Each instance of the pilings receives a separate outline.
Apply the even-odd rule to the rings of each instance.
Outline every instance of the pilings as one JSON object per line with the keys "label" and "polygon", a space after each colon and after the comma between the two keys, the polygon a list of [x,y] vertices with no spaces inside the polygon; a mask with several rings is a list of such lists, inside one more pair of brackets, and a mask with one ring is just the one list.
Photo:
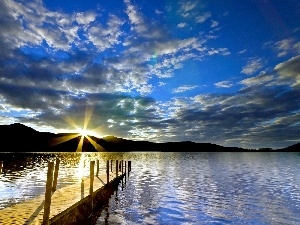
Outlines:
{"label": "pilings", "polygon": [[47,178],[46,187],[45,196],[44,209],[43,220],[43,224],[48,225],[49,225],[49,217],[50,213],[51,199],[52,192],[53,176],[54,162],[48,162],[48,167]]}
{"label": "pilings", "polygon": [[53,183],[52,187],[52,191],[55,192],[56,190],[57,185],[58,173],[60,160],[58,159],[56,159],[56,161],[54,175]]}
{"label": "pilings", "polygon": [[97,160],[97,165],[96,174],[97,178],[99,174],[99,160]]}
{"label": "pilings", "polygon": [[118,160],[116,160],[116,177],[118,177],[118,173],[119,169]]}
{"label": "pilings", "polygon": [[3,163],[3,161],[0,161],[0,173],[2,173]]}
{"label": "pilings", "polygon": [[[46,187],[45,193],[37,197],[0,210],[0,223],[5,220],[5,224],[14,224],[15,220],[18,220],[18,224],[45,224],[50,225],[73,224],[83,224],[88,216],[97,208],[101,206],[105,201],[109,199],[111,195],[118,187],[118,186],[122,180],[122,190],[123,188],[123,180],[129,172],[131,162],[127,162],[126,170],[123,168],[126,164],[124,160],[107,160],[106,165],[106,169],[103,165],[99,173],[99,161],[90,161],[90,166],[89,177],[82,177],[82,180],[75,184],[73,184],[60,188],[56,188],[59,179],[60,161],[56,160],[55,162],[49,162],[48,165]],[[109,173],[105,173],[102,169],[105,168]],[[99,174],[95,177],[95,172]]]}
{"label": "pilings", "polygon": [[109,182],[109,160],[107,160],[107,164],[106,169],[107,180],[106,184],[110,183]]}
{"label": "pilings", "polygon": [[[89,186],[89,194],[87,197],[84,193],[84,182],[82,177],[81,186],[81,192],[79,191],[81,196],[81,200],[76,203],[72,206],[63,211],[56,216],[49,218],[51,202],[51,196],[56,189],[57,183],[58,173],[60,160],[58,158],[56,161],[54,173],[54,180],[53,175],[54,162],[49,162],[48,167],[47,181],[46,185],[45,200],[45,209],[43,217],[43,224],[59,224],[63,221],[68,220],[77,220],[78,215],[76,214],[81,214],[81,218],[84,218],[87,214],[91,212],[98,203],[99,205],[99,199],[104,198],[108,198],[107,193],[110,193],[114,190],[110,189],[117,186],[118,181],[122,180],[123,185],[123,177],[125,177],[125,184],[126,182],[126,172],[128,175],[131,170],[131,161],[127,161],[121,160],[115,160],[115,166],[116,170],[114,175],[113,168],[113,164],[114,160],[106,160],[106,169],[105,174],[99,175],[99,160],[94,161],[90,161]],[[96,165],[96,172],[97,184],[102,179],[106,177],[106,182],[104,181],[102,186],[95,187],[95,163]],[[121,171],[121,174],[118,173]]]}
{"label": "pilings", "polygon": [[89,193],[90,195],[91,209],[93,209],[93,194],[94,190],[93,192],[94,175],[94,171],[95,161],[90,161],[90,189]]}
{"label": "pilings", "polygon": [[131,170],[131,161],[128,161],[128,172],[132,171]]}

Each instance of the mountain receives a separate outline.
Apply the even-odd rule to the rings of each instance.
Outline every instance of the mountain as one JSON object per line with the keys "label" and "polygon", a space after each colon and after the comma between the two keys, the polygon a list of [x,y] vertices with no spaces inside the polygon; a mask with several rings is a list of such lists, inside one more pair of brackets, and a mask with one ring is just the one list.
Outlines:
{"label": "mountain", "polygon": [[[75,152],[78,146],[81,136],[76,134],[67,133],[57,134],[46,132],[39,132],[22,124],[16,123],[9,125],[0,125],[0,130],[1,134],[0,139],[1,143],[0,148],[0,152]],[[251,150],[235,147],[224,147],[219,145],[208,143],[197,143],[188,141],[180,142],[155,143],[147,141],[134,141],[112,136],[108,136],[101,138],[93,137],[89,136],[92,140],[109,152],[121,152],[144,151],[149,151],[172,152],[178,151],[185,152],[213,152],[211,151],[222,152],[230,151],[232,152],[247,151]],[[85,139],[84,137],[82,149],[83,152],[95,152],[97,151],[86,137]],[[283,149],[275,150],[278,151],[299,151],[300,147],[300,143]],[[263,149],[259,149],[259,151],[274,151],[270,148],[265,148]],[[67,140],[69,141],[62,142],[62,140]]]}
{"label": "mountain", "polygon": [[296,143],[298,144],[295,144],[291,146],[281,149],[279,150],[285,151],[296,152],[300,152],[300,143]]}

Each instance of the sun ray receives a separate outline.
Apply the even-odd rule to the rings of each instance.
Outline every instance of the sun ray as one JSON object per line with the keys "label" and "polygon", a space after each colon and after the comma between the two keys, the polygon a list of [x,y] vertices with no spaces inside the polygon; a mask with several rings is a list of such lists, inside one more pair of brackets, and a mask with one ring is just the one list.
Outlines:
{"label": "sun ray", "polygon": [[70,135],[66,135],[59,137],[51,139],[50,144],[52,146],[60,144],[75,138],[81,135],[79,134],[72,134]]}
{"label": "sun ray", "polygon": [[89,140],[89,141],[94,147],[97,151],[107,151],[105,149],[93,140],[88,136],[85,137]]}
{"label": "sun ray", "polygon": [[88,108],[87,106],[85,114],[84,123],[83,129],[86,130],[89,122],[91,118],[93,111],[93,109],[92,108]]}
{"label": "sun ray", "polygon": [[84,138],[88,138],[87,139],[93,146],[97,151],[107,151],[89,136],[93,136],[98,137],[99,135],[99,129],[101,134],[101,129],[104,125],[95,128],[93,129],[89,129],[87,128],[90,121],[92,117],[93,112],[93,108],[91,107],[86,107],[85,115],[84,116],[83,127],[78,126],[74,120],[72,118],[68,117],[64,117],[64,119],[67,123],[73,127],[76,134],[68,135],[54,139],[53,141],[54,145],[62,143],[77,137],[81,136],[77,147],[76,152],[82,152],[82,150],[84,142]]}
{"label": "sun ray", "polygon": [[100,125],[102,126],[99,126],[95,128],[89,130],[89,134],[87,135],[98,137],[100,136],[101,138],[102,134],[102,129],[104,126],[105,125]]}
{"label": "sun ray", "polygon": [[84,136],[81,136],[80,140],[78,144],[78,146],[76,152],[82,152],[82,148],[83,144]]}
{"label": "sun ray", "polygon": [[64,120],[73,127],[77,130],[80,129],[80,127],[73,121],[74,120],[69,117],[65,117]]}

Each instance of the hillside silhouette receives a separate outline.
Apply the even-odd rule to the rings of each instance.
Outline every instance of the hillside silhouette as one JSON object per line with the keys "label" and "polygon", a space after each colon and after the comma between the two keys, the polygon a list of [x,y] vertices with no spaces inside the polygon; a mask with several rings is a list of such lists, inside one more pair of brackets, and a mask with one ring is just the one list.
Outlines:
{"label": "hillside silhouette", "polygon": [[[48,132],[39,132],[22,124],[16,123],[9,125],[0,125],[0,130],[1,134],[0,138],[1,142],[0,152],[75,152],[78,146],[81,136],[76,136],[75,134],[67,133],[56,134]],[[88,136],[99,145],[103,147],[105,151],[112,152],[136,152],[141,151],[143,152],[148,151],[171,152],[179,151],[182,152],[224,152],[228,151],[232,152],[249,151],[254,149],[246,149],[235,147],[224,147],[219,145],[208,143],[197,143],[188,141],[180,142],[157,143],[146,141],[134,141],[112,136],[108,136],[100,138]],[[82,149],[82,152],[96,152],[94,146],[84,137]],[[300,147],[300,143],[288,147],[275,150],[277,151],[299,151]],[[71,136],[72,134],[74,138],[62,143],[57,144],[56,141]],[[269,148],[262,148],[258,151],[275,151]]]}

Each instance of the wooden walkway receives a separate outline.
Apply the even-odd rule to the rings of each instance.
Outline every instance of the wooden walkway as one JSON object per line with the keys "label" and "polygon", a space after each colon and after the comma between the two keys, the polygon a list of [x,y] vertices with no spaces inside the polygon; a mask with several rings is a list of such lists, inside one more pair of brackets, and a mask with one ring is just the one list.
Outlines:
{"label": "wooden walkway", "polygon": [[[42,224],[43,219],[44,207],[45,196],[44,194],[35,198],[12,206],[4,209],[0,210],[0,224],[11,225],[22,225],[24,224],[29,225]],[[50,220],[57,216],[59,217],[66,213],[79,204],[81,200],[88,196],[89,196],[90,186],[90,178],[85,178],[82,182],[67,186],[57,190],[53,193],[51,199],[50,216]],[[107,179],[107,174],[103,174],[94,177],[93,190],[96,191],[106,185]],[[109,178],[109,182],[110,182],[116,179],[116,174],[110,171]],[[118,178],[122,177],[125,174],[120,172],[119,171]]]}

